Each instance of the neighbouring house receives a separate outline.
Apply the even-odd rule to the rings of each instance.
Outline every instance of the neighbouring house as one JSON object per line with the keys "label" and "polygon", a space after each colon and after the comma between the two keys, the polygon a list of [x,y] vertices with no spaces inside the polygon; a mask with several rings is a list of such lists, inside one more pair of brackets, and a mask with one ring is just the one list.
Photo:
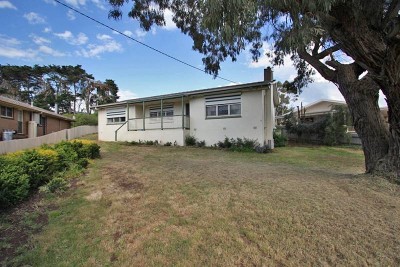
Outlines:
{"label": "neighbouring house", "polygon": [[[305,122],[309,122],[311,123],[317,121],[322,118],[326,115],[334,112],[335,107],[340,106],[348,108],[346,102],[342,101],[322,99],[307,105],[298,109],[297,114],[301,121]],[[388,122],[388,111],[387,107],[380,108],[381,114],[385,121]],[[348,132],[354,132],[354,126],[351,124],[347,126]],[[347,121],[351,121],[350,117]]]}
{"label": "neighbouring house", "polygon": [[3,140],[4,132],[15,132],[12,136],[13,139],[29,138],[41,136],[54,132],[56,132],[65,129],[71,128],[71,124],[74,120],[50,111],[27,104],[4,96],[0,96],[0,108],[1,112],[0,121],[1,140]]}
{"label": "neighbouring house", "polygon": [[268,67],[264,72],[264,81],[252,83],[206,89],[163,95],[128,100],[111,104],[100,105],[96,107],[98,111],[99,140],[106,141],[123,141],[156,140],[162,144],[168,142],[184,145],[185,136],[191,135],[210,146],[226,138],[246,138],[256,140],[261,144],[268,144],[273,149],[273,130],[275,126],[275,115],[274,111],[279,102],[275,83],[272,76],[272,70]]}

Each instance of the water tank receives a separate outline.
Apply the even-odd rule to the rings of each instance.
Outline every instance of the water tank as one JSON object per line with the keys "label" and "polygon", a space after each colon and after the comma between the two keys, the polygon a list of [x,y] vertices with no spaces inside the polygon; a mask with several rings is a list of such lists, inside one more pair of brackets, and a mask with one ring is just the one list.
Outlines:
{"label": "water tank", "polygon": [[13,135],[14,131],[10,130],[5,130],[3,131],[2,140],[5,141],[9,141],[13,139]]}

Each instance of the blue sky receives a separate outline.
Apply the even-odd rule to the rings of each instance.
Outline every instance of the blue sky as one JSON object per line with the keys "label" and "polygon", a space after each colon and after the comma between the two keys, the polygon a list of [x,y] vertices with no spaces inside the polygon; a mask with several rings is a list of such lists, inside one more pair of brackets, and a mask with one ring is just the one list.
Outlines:
{"label": "blue sky", "polygon": [[[12,0],[4,1],[0,0],[0,22],[2,26],[0,32],[0,64],[23,65],[46,65],[50,64],[63,65],[82,65],[87,72],[93,74],[97,80],[113,79],[119,85],[121,100],[190,90],[221,86],[231,84],[221,79],[217,79],[163,56],[78,14],[71,11],[51,0]],[[125,10],[122,20],[115,21],[108,18],[109,5],[103,0],[63,0],[63,2],[100,21],[140,41],[202,69],[202,56],[191,49],[192,40],[177,29],[171,20],[171,15],[167,14],[167,23],[165,27],[155,27],[149,32],[143,32],[140,28],[138,22],[127,17],[128,9]],[[220,76],[239,83],[257,82],[263,80],[263,69],[271,65],[265,55],[257,62],[252,62],[251,57],[248,52],[243,52],[236,62],[224,62],[221,67]],[[314,83],[305,89],[299,100],[306,104],[322,99],[344,100],[334,85],[327,82],[317,74]],[[276,80],[282,81],[294,79],[295,72],[288,58],[284,67],[274,68],[274,76]],[[267,51],[267,43],[264,50]]]}

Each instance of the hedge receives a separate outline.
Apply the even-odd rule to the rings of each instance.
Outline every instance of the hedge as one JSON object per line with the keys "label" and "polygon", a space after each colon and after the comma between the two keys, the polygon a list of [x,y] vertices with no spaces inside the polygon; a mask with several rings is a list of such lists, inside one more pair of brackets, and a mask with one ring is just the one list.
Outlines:
{"label": "hedge", "polygon": [[72,168],[85,168],[88,164],[88,159],[92,159],[100,157],[100,147],[94,142],[86,140],[74,140],[68,142],[64,141],[53,146],[45,145],[40,148],[36,149],[20,151],[0,156],[0,209],[14,205],[28,197],[30,193],[40,186],[48,184],[52,185],[51,181],[56,177],[58,178],[62,177],[62,174]]}

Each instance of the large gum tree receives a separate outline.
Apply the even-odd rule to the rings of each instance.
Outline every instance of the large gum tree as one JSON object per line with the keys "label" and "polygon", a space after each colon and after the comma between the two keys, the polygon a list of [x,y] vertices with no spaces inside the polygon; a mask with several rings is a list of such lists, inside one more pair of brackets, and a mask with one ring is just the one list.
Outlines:
{"label": "large gum tree", "polygon": [[[250,50],[255,61],[261,56],[263,41],[273,42],[274,50],[271,56],[274,64],[282,64],[285,56],[290,55],[294,58],[298,69],[298,78],[290,85],[296,89],[301,89],[310,79],[310,65],[326,79],[336,84],[346,100],[355,124],[355,128],[362,141],[367,172],[384,174],[399,179],[400,173],[400,18],[400,0],[236,0],[205,0],[201,1],[189,0],[108,0],[111,6],[109,17],[117,19],[122,16],[122,6],[131,4],[128,16],[139,21],[143,30],[150,30],[153,25],[163,26],[165,22],[164,13],[166,9],[173,13],[173,20],[179,29],[193,39],[193,49],[203,54],[203,63],[207,72],[216,75],[220,69],[220,63],[229,58],[235,62],[238,55],[246,49]],[[389,118],[389,126],[384,122],[379,113],[378,101],[379,89],[383,92],[388,106]]]}

